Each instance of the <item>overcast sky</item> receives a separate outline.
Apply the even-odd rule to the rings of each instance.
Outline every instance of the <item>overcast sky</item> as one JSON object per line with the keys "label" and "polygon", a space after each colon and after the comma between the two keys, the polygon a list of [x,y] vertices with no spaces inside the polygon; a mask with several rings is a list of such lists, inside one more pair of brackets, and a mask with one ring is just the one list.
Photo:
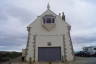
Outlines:
{"label": "overcast sky", "polygon": [[66,22],[67,22],[72,26],[71,33],[72,40],[75,52],[76,51],[80,50],[83,48],[81,47],[88,46],[96,46],[96,0],[0,0],[0,50],[3,51],[19,51],[23,50],[21,49],[26,47],[27,37],[27,32],[26,28],[28,24],[29,24],[34,20],[35,20],[37,16],[38,16],[46,10],[47,5],[48,1],[50,4],[51,10],[55,12],[57,14],[62,13],[60,12],[64,12],[66,16]]}

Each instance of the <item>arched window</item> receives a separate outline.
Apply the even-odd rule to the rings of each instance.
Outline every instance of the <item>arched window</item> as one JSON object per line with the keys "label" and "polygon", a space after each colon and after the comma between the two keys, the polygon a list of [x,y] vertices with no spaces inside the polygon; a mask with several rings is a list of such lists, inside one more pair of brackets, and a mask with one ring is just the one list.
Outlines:
{"label": "arched window", "polygon": [[45,15],[43,18],[43,22],[44,24],[49,23],[47,24],[54,23],[55,23],[55,17],[51,15]]}

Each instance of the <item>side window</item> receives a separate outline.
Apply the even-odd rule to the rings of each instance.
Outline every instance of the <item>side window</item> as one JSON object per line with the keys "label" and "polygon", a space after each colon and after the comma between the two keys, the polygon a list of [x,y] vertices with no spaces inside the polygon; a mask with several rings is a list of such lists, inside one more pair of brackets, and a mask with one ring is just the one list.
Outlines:
{"label": "side window", "polygon": [[96,48],[93,49],[96,50]]}
{"label": "side window", "polygon": [[51,23],[51,18],[46,18],[46,23]]}
{"label": "side window", "polygon": [[51,15],[45,15],[43,18],[43,23],[45,24],[49,23],[47,24],[55,23],[55,17]]}

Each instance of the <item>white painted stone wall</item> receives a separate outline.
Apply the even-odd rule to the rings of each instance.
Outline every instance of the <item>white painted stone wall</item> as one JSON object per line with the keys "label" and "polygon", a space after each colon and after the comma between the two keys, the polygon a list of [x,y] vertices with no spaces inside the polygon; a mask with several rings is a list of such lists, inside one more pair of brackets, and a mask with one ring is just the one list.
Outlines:
{"label": "white painted stone wall", "polygon": [[[64,56],[64,49],[62,43],[63,45],[62,36],[58,35],[50,35],[52,36],[48,35],[43,35],[41,36],[40,34],[38,37],[37,35],[36,42],[36,46],[37,44],[36,48],[37,52],[36,50],[36,59],[38,62],[37,58],[38,60],[38,47],[61,47],[61,55]],[[48,42],[51,42],[52,45],[50,46],[48,46]]]}
{"label": "white painted stone wall", "polygon": [[[34,35],[36,35],[36,43],[35,41],[36,45],[35,51],[36,49],[35,54],[36,52],[35,57],[35,61],[38,61],[38,47],[48,47],[47,42],[51,42],[52,44],[53,45],[49,47],[53,47],[57,46],[55,47],[60,46],[61,48],[61,52],[63,53],[61,53],[65,60],[65,57],[67,61],[72,61],[74,56],[73,55],[72,50],[73,52],[72,48],[72,44],[71,44],[69,35],[68,30],[69,32],[68,27],[69,25],[64,21],[61,19],[61,16],[54,14],[52,11],[48,10],[47,11],[42,14],[42,15],[37,17],[37,18],[33,23],[28,26],[29,28],[30,26],[30,33],[29,38],[30,36],[29,41],[27,53],[26,59],[28,62],[30,57],[31,57],[33,62],[34,58],[34,48],[33,47],[34,43],[33,45],[34,41]],[[47,14],[51,14],[55,16],[56,16],[56,21],[55,19],[56,24],[55,22],[56,26],[50,31],[48,31],[42,27],[42,20],[43,22],[42,17]],[[66,57],[63,56],[66,55]],[[64,39],[63,37],[64,35]]]}

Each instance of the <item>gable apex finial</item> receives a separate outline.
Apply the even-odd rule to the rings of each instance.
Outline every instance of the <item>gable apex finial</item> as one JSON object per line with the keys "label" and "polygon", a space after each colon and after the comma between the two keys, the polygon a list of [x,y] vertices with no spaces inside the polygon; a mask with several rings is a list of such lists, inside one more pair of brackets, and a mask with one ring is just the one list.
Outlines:
{"label": "gable apex finial", "polygon": [[47,5],[47,8],[49,11],[50,7],[49,2]]}

